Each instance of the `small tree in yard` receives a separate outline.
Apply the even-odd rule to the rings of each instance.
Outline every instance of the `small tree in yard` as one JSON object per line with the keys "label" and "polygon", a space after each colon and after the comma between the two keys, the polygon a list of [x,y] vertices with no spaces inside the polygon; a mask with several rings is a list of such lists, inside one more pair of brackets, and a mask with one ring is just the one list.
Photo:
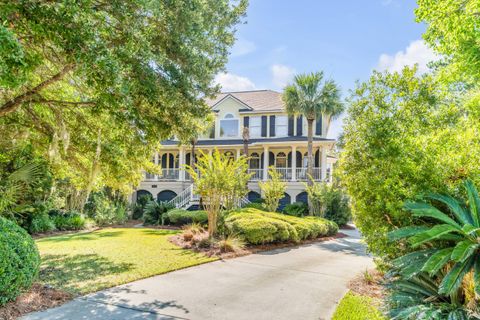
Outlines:
{"label": "small tree in yard", "polygon": [[216,150],[212,155],[201,153],[195,168],[187,165],[186,168],[193,179],[195,186],[195,191],[202,197],[204,206],[208,216],[208,231],[210,236],[214,236],[217,229],[217,220],[220,210],[224,207],[227,209],[233,208],[240,198],[244,196],[247,192],[247,182],[250,176],[247,172],[247,163],[246,158],[242,157],[235,160],[230,159]]}
{"label": "small tree in yard", "polygon": [[313,178],[309,176],[310,182],[309,184],[304,184],[306,191],[308,195],[310,205],[309,208],[309,215],[311,215],[323,217],[325,214],[327,208],[329,192],[327,184],[322,182],[315,182]]}
{"label": "small tree in yard", "polygon": [[286,183],[281,180],[281,175],[272,165],[269,169],[269,173],[270,179],[264,182],[259,182],[259,186],[262,191],[265,201],[265,205],[268,211],[274,212],[278,209],[280,199],[282,199],[286,190]]}

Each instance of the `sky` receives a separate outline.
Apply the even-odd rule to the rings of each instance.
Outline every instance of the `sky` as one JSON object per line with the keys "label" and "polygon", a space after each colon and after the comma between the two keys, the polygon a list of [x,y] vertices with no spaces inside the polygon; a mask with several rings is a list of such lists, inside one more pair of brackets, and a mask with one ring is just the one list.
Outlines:
{"label": "sky", "polygon": [[[349,94],[349,90],[353,89],[357,80],[363,81],[368,79],[374,69],[381,70],[400,71],[403,66],[418,63],[420,71],[426,71],[427,62],[435,59],[435,55],[424,43],[421,37],[425,29],[425,25],[415,22],[414,10],[416,6],[415,0],[251,0],[244,23],[238,26],[236,36],[237,40],[231,51],[225,73],[218,74],[215,81],[222,85],[222,91],[236,91],[260,89],[270,89],[279,91],[290,82],[295,74],[316,71],[323,71],[326,77],[334,80],[340,85],[344,99]],[[341,130],[343,116],[332,123],[328,137],[336,138]]]}

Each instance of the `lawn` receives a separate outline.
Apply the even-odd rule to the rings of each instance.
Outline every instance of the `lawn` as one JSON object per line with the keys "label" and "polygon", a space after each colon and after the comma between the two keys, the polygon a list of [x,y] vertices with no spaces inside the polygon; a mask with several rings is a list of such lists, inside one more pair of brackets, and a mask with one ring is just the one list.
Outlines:
{"label": "lawn", "polygon": [[85,294],[147,277],[164,273],[216,260],[194,252],[177,247],[168,241],[169,237],[177,233],[179,231],[137,228],[109,228],[87,233],[81,233],[58,236],[40,239],[36,241],[42,258],[39,280],[43,283],[76,294]]}
{"label": "lawn", "polygon": [[340,302],[331,320],[387,320],[381,313],[378,309],[379,302],[374,298],[369,297],[360,295],[350,292],[348,292],[343,298]]}

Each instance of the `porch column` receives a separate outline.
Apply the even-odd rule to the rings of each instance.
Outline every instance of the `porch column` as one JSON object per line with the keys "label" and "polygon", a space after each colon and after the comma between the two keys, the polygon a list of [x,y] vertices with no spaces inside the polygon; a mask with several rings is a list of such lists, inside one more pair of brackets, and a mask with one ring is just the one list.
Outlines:
{"label": "porch column", "polygon": [[291,167],[291,171],[292,169],[291,175],[291,179],[292,181],[296,181],[296,146],[292,146]]}
{"label": "porch column", "polygon": [[264,162],[263,175],[263,179],[264,181],[268,180],[268,170],[269,162],[268,164],[269,158],[269,150],[268,146],[264,146],[264,159],[263,164]]}
{"label": "porch column", "polygon": [[213,153],[213,149],[209,149],[208,152],[208,153],[211,157]]}
{"label": "porch column", "polygon": [[236,152],[236,159],[238,160],[240,158],[241,154],[241,150],[239,149],[237,149]]}
{"label": "porch column", "polygon": [[326,152],[326,148],[322,146],[320,150],[321,154],[320,164],[321,166],[321,180],[323,183],[326,179],[326,171],[327,161]]}
{"label": "porch column", "polygon": [[185,161],[185,150],[183,146],[181,146],[179,152],[179,180],[181,181],[185,181],[185,167],[184,169]]}
{"label": "porch column", "polygon": [[[155,152],[154,159],[154,164],[157,165],[159,164],[159,156],[158,152]],[[159,179],[159,175],[155,175],[155,180],[158,180]]]}

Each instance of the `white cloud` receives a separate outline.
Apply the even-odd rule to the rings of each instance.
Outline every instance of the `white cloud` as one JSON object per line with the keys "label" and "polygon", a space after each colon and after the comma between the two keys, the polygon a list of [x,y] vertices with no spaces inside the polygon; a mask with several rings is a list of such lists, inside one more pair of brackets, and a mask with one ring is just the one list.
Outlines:
{"label": "white cloud", "polygon": [[243,39],[238,39],[232,48],[232,50],[231,54],[233,57],[238,56],[242,56],[250,53],[254,51],[255,51],[256,47],[254,43],[250,41]]}
{"label": "white cloud", "polygon": [[276,64],[271,67],[272,79],[273,84],[280,88],[284,88],[293,78],[295,73],[295,69],[292,68],[284,65]]}
{"label": "white cloud", "polygon": [[238,91],[255,90],[255,84],[251,80],[246,77],[244,77],[229,73],[221,73],[215,76],[214,82],[221,85],[222,91],[226,92],[231,91]]}
{"label": "white cloud", "polygon": [[386,54],[382,54],[379,59],[378,66],[377,68],[382,71],[387,70],[393,72],[398,72],[402,70],[404,66],[412,66],[418,63],[418,69],[420,73],[424,73],[428,71],[427,62],[438,60],[438,56],[425,44],[423,40],[417,40],[410,43],[408,47],[405,50],[399,51],[393,55]]}

